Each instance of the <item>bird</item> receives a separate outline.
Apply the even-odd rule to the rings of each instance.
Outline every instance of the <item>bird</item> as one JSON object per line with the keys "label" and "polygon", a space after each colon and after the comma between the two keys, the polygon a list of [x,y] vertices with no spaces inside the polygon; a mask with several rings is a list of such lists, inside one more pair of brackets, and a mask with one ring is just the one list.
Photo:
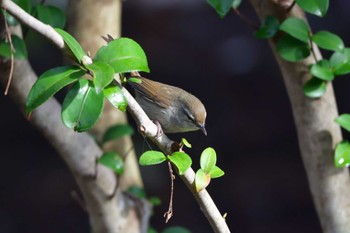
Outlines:
{"label": "bird", "polygon": [[155,81],[138,76],[139,82],[127,82],[132,86],[135,91],[135,99],[143,109],[150,119],[161,126],[161,132],[168,133],[179,133],[200,130],[206,135],[205,123],[207,114],[203,103],[195,96],[180,88]]}

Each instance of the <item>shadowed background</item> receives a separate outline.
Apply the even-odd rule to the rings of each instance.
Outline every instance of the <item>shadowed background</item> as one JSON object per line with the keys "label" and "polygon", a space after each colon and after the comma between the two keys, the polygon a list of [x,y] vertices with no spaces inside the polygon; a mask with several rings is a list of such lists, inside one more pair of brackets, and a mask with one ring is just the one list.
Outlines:
{"label": "shadowed background", "polygon": [[[212,181],[208,189],[222,213],[227,212],[227,221],[232,232],[247,233],[294,233],[299,232],[320,233],[321,229],[312,202],[298,147],[291,109],[281,75],[266,41],[255,39],[251,28],[231,12],[222,21],[205,1],[195,0],[188,1],[130,0],[123,3],[123,35],[134,39],[142,46],[147,55],[151,71],[145,77],[180,87],[194,94],[205,104],[208,113],[207,124],[208,137],[204,136],[201,131],[169,136],[175,140],[185,136],[194,148],[187,151],[193,159],[195,169],[199,168],[199,157],[202,150],[209,146],[215,147],[218,155],[218,165],[227,173],[222,178]],[[0,148],[1,153],[0,174],[0,233],[47,232],[89,232],[87,215],[71,197],[70,192],[77,189],[75,182],[66,166],[50,145],[31,126],[8,97],[0,95],[2,114],[0,124],[1,133]],[[168,226],[177,225],[185,226],[193,232],[211,232],[210,227],[193,198],[179,178],[175,179],[174,216],[168,225],[164,223],[163,214],[167,209],[170,190],[169,174],[165,165],[141,168],[148,196],[159,196],[163,202],[157,208],[150,224],[159,231]],[[350,20],[348,16],[350,3],[345,0],[331,1],[328,15],[323,19],[312,16],[308,17],[314,32],[323,29],[329,30],[341,36],[347,46],[350,42],[347,26]],[[62,63],[62,55],[39,36],[29,32],[26,36],[30,59],[38,74]],[[340,113],[350,112],[348,87],[350,83],[346,77],[339,77],[334,83]],[[138,155],[149,148],[139,135],[133,135]],[[241,11],[258,24],[255,14],[247,1],[243,1]],[[46,1],[55,4],[59,2],[65,8],[64,1]]]}

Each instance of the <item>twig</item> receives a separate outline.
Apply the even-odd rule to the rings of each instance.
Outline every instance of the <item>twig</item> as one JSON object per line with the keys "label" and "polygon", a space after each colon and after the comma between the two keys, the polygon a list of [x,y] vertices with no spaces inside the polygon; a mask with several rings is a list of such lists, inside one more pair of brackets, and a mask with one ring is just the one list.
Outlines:
{"label": "twig", "polygon": [[[15,49],[13,45],[10,29],[9,29],[7,21],[5,17],[5,14],[3,14],[5,27],[6,35],[7,38],[10,45],[11,53],[10,59],[11,59],[10,65],[10,69],[8,81],[6,85],[6,86],[5,90],[4,95],[7,95],[10,87],[11,82],[12,82],[14,66],[14,55]],[[6,9],[5,7],[5,11],[6,13]]]}
{"label": "twig", "polygon": [[[164,134],[158,137],[157,137],[158,127],[151,121],[143,110],[130,93],[122,86],[120,86],[123,94],[127,100],[128,106],[128,111],[137,123],[139,130],[143,135],[149,138],[166,154],[171,154],[172,150],[172,146],[175,142],[171,140]],[[194,196],[215,232],[218,233],[226,233],[230,232],[225,220],[220,213],[208,192],[204,188],[201,192],[197,193],[193,185],[194,179],[194,171],[190,168],[181,176],[180,176]],[[1,7],[8,9],[8,12],[14,16],[20,21],[29,27],[35,30],[40,34],[41,34],[49,40],[60,49],[64,49],[64,42],[62,37],[50,26],[46,25],[29,15],[10,0],[3,0]]]}
{"label": "twig", "polygon": [[295,5],[296,3],[296,1],[293,1],[291,5],[285,10],[288,12],[290,12]]}
{"label": "twig", "polygon": [[171,184],[171,191],[170,195],[169,206],[167,212],[164,213],[165,221],[166,223],[170,220],[173,215],[173,199],[174,189],[174,185],[175,175],[174,177],[172,166],[170,162],[168,162],[169,174],[170,174]]}

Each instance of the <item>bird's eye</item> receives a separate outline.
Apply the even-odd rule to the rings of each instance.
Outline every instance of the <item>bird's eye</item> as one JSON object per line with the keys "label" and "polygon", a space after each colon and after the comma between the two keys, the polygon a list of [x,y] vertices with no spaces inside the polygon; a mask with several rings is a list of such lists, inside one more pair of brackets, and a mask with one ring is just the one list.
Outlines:
{"label": "bird's eye", "polygon": [[187,118],[191,121],[194,121],[193,116],[188,114],[186,114]]}

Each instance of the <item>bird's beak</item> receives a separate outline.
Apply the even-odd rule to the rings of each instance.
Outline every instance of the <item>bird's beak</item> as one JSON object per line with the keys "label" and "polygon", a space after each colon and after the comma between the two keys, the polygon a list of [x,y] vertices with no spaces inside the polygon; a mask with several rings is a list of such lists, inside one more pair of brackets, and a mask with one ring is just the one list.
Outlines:
{"label": "bird's beak", "polygon": [[207,136],[207,132],[204,125],[201,125],[200,128],[202,132],[203,132],[205,136]]}

